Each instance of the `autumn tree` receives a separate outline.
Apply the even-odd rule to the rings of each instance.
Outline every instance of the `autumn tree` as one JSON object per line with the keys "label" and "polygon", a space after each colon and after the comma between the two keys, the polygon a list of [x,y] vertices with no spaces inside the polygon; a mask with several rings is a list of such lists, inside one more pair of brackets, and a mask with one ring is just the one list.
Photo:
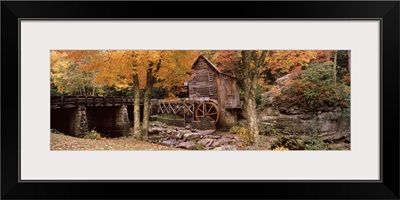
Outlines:
{"label": "autumn tree", "polygon": [[218,63],[237,77],[238,77],[241,84],[244,95],[243,94],[244,102],[244,110],[246,114],[248,134],[253,141],[257,146],[259,138],[258,119],[256,111],[256,92],[260,83],[260,79],[266,79],[265,72],[268,71],[273,74],[277,74],[288,73],[292,71],[300,70],[308,65],[309,62],[316,57],[316,53],[312,51],[306,51],[294,50],[290,51],[282,50],[244,50],[240,51],[223,51],[219,53]]}
{"label": "autumn tree", "polygon": [[[189,77],[188,72],[190,72],[192,63],[194,62],[195,57],[198,53],[195,51],[178,51],[170,50],[168,51],[165,50],[161,51],[136,51],[135,55],[138,57],[137,62],[138,66],[144,66],[145,73],[138,73],[139,82],[145,83],[144,86],[143,102],[144,106],[143,117],[143,123],[141,133],[141,137],[147,137],[147,133],[149,125],[150,111],[150,95],[154,87],[161,87],[166,88],[170,90],[175,87],[180,87]],[[174,97],[174,93],[170,93],[170,97]],[[140,80],[141,74],[143,74],[143,76]]]}
{"label": "autumn tree", "polygon": [[268,51],[250,51],[244,50],[241,51],[242,61],[242,77],[244,93],[244,98],[245,104],[244,104],[247,117],[249,135],[253,138],[255,145],[258,145],[259,136],[258,120],[256,110],[256,91],[258,83],[259,78],[263,67],[265,66],[265,62],[266,58],[269,53]]}
{"label": "autumn tree", "polygon": [[94,78],[97,74],[94,72],[82,71],[76,63],[74,63],[67,59],[67,54],[62,52],[55,51],[51,51],[50,62],[50,75],[52,87],[57,91],[54,91],[55,94],[83,95],[94,95],[96,90],[100,89],[101,86],[95,83]]}
{"label": "autumn tree", "polygon": [[[175,86],[182,85],[184,81],[188,78],[188,73],[191,69],[191,65],[195,59],[196,51],[179,51],[133,50],[94,50],[92,51],[61,51],[68,54],[68,58],[78,65],[79,65],[81,70],[96,72],[95,82],[109,86],[116,86],[120,88],[125,88],[132,87],[134,99],[134,121],[133,134],[135,138],[147,140],[148,125],[150,112],[150,94],[153,87],[163,87],[169,89]],[[144,89],[143,99],[144,113],[143,124],[140,124],[140,97],[141,89]]]}

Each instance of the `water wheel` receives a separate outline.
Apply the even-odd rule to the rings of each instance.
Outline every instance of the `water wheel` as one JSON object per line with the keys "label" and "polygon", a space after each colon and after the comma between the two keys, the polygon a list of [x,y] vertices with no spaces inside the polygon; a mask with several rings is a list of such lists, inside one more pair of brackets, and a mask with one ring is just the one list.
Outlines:
{"label": "water wheel", "polygon": [[215,103],[211,102],[202,102],[204,103],[200,103],[196,108],[195,113],[195,118],[198,122],[199,121],[205,117],[208,117],[212,119],[213,121],[218,122],[220,111],[218,107]]}

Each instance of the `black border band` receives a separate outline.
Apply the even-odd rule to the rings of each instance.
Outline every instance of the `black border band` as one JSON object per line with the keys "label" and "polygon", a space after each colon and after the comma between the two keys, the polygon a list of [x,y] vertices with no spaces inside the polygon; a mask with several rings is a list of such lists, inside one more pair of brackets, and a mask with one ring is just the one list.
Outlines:
{"label": "black border band", "polygon": [[[399,199],[399,50],[399,2],[387,1],[349,2],[337,1],[278,2],[268,1],[246,2],[115,2],[50,2],[21,2],[1,1],[1,8],[2,13],[1,36],[2,47],[1,58],[1,93],[3,97],[1,103],[2,110],[1,143],[1,199],[70,199],[93,198],[97,199],[140,198],[233,198],[246,198],[298,199],[296,198],[319,199]],[[381,182],[326,183],[300,182],[231,182],[189,181],[184,182],[163,181],[151,181],[136,183],[129,182],[119,183],[72,182],[54,183],[24,183],[18,182],[18,165],[19,161],[18,150],[18,134],[21,126],[10,126],[17,123],[18,113],[20,113],[20,76],[17,83],[11,74],[19,74],[19,61],[18,57],[19,47],[19,19],[51,19],[119,19],[124,18],[150,20],[148,19],[211,20],[225,19],[261,20],[270,19],[274,20],[293,19],[338,19],[342,20],[353,19],[382,19],[381,30],[382,43],[381,56],[381,108],[382,154],[381,162],[383,178]],[[145,188],[152,188],[155,192],[150,194],[146,192]],[[223,191],[222,185],[229,187],[230,191]],[[161,12],[153,7],[165,8]],[[212,195],[208,191],[213,191]]]}

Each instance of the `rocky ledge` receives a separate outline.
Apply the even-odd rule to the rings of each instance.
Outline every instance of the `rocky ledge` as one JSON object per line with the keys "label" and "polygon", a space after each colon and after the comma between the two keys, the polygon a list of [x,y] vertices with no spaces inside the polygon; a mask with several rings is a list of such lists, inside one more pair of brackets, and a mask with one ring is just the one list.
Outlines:
{"label": "rocky ledge", "polygon": [[185,127],[180,127],[168,126],[162,123],[150,124],[148,139],[149,137],[149,142],[156,144],[160,144],[168,146],[173,147],[191,150],[238,150],[243,142],[238,136],[232,134],[226,133],[218,133],[214,130],[201,130],[195,129],[188,125]]}

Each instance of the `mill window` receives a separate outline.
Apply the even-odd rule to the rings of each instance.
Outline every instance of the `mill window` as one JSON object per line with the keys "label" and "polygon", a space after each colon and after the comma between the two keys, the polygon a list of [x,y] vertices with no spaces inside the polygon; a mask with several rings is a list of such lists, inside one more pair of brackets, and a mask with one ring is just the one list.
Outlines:
{"label": "mill window", "polygon": [[214,95],[214,89],[211,85],[209,88],[209,95]]}
{"label": "mill window", "polygon": [[213,81],[213,73],[208,73],[208,77],[209,81]]}

